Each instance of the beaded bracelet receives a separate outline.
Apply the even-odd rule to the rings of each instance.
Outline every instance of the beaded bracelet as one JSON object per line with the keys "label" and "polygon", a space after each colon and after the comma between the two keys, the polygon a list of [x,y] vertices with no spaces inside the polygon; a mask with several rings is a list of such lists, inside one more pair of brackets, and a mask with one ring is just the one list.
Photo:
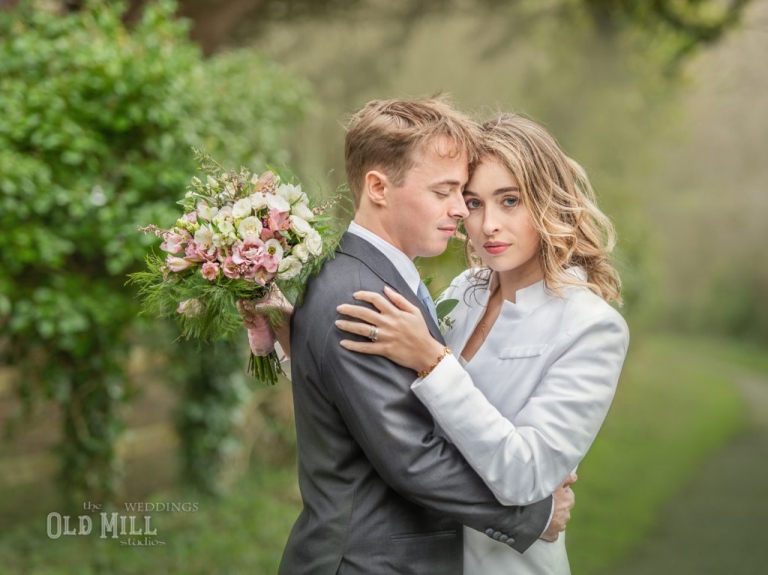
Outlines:
{"label": "beaded bracelet", "polygon": [[440,362],[444,358],[448,355],[453,353],[451,349],[446,346],[443,351],[437,358],[436,362],[431,365],[429,369],[424,371],[418,372],[418,378],[424,378],[428,376]]}

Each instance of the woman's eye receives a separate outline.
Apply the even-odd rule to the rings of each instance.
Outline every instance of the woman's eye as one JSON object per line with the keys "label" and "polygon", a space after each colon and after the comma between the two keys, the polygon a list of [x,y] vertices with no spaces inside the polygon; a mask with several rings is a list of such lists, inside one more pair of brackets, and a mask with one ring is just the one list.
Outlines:
{"label": "woman's eye", "polygon": [[507,197],[503,199],[503,205],[507,207],[514,207],[519,204],[519,198],[515,197]]}
{"label": "woman's eye", "polygon": [[471,209],[475,209],[479,207],[479,201],[477,200],[468,200],[466,203],[467,208],[471,210]]}

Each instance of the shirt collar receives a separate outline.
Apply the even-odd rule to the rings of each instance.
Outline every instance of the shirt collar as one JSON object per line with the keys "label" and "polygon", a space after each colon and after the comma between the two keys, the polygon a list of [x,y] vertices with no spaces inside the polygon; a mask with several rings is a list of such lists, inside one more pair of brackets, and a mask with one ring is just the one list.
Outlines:
{"label": "shirt collar", "polygon": [[347,231],[369,242],[386,256],[398,271],[415,294],[417,292],[421,279],[418,271],[414,263],[408,256],[388,242],[369,230],[352,221]]}
{"label": "shirt collar", "polygon": [[[516,304],[509,303],[532,311],[550,299],[555,296],[546,289],[545,281],[541,280],[516,292]],[[566,273],[573,276],[581,281],[586,281],[587,275],[580,267],[574,266],[566,270]],[[491,271],[490,280],[486,288],[486,300],[497,286],[499,281],[497,273]]]}

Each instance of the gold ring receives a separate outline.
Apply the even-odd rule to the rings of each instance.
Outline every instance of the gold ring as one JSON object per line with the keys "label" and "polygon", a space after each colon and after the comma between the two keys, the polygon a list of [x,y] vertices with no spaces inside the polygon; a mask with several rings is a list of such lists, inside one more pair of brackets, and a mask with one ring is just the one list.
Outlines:
{"label": "gold ring", "polygon": [[368,336],[368,337],[372,342],[376,342],[378,338],[378,330],[377,326],[372,326],[371,330]]}

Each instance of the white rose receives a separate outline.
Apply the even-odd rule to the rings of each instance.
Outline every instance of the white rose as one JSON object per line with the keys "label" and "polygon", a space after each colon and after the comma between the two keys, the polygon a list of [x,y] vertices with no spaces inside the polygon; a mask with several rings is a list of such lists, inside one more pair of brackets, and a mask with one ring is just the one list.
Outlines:
{"label": "white rose", "polygon": [[290,222],[290,226],[297,236],[302,237],[306,237],[307,235],[312,229],[309,223],[305,220],[299,216],[291,215],[289,218]]}
{"label": "white rose", "polygon": [[270,239],[265,242],[264,246],[264,250],[268,253],[272,255],[277,255],[278,260],[282,258],[284,251],[282,246],[278,240],[274,239]]}
{"label": "white rose", "polygon": [[319,233],[312,228],[305,238],[305,244],[309,253],[314,256],[319,256],[322,252],[322,239]]}
{"label": "white rose", "polygon": [[241,219],[251,215],[252,209],[251,203],[248,198],[244,198],[239,200],[233,205],[232,210],[232,216],[236,219]]}
{"label": "white rose", "polygon": [[256,216],[248,216],[242,220],[238,226],[237,230],[240,237],[244,239],[247,236],[251,236],[260,237],[263,227],[261,221]]}
{"label": "white rose", "polygon": [[309,209],[308,205],[302,202],[295,203],[291,207],[291,213],[307,221],[312,221],[314,214],[311,209]]}
{"label": "white rose", "polygon": [[292,251],[292,255],[298,258],[302,263],[306,263],[309,257],[309,253],[307,248],[305,244],[301,243],[293,247]]}
{"label": "white rose", "polygon": [[261,192],[257,192],[249,196],[251,202],[252,208],[256,211],[267,206],[267,199],[266,194]]}
{"label": "white rose", "polygon": [[300,260],[293,256],[288,256],[281,261],[278,267],[278,276],[282,279],[291,279],[295,277],[300,273],[303,266]]}
{"label": "white rose", "polygon": [[286,212],[290,210],[290,205],[286,199],[279,195],[275,194],[266,194],[266,199],[267,205],[270,210],[274,209],[280,212]]}

